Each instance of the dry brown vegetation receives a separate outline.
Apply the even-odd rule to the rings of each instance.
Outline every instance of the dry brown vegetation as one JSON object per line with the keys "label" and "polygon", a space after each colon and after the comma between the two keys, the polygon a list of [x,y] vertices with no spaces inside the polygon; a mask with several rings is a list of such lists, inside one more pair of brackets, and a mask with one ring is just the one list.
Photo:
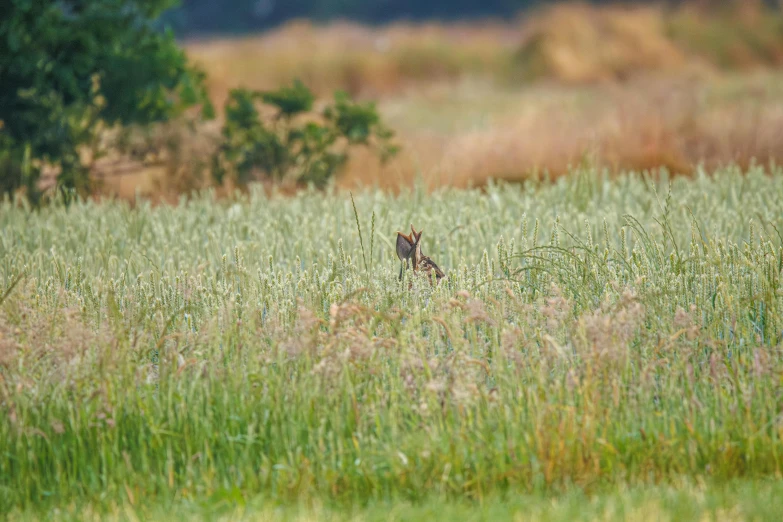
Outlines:
{"label": "dry brown vegetation", "polygon": [[534,15],[527,20],[528,29],[515,57],[516,66],[527,78],[550,77],[569,83],[622,80],[641,72],[673,73],[688,70],[746,70],[781,65],[783,61],[783,19],[780,12],[764,7],[761,2],[744,0],[727,7],[709,9],[697,2],[674,9],[648,6],[625,7],[613,6],[597,8],[577,3],[561,4]]}
{"label": "dry brown vegetation", "polygon": [[[771,79],[764,74],[739,80],[740,93],[733,92],[739,81],[721,78],[709,83],[686,78],[658,80],[640,79],[629,84],[575,89],[554,85],[542,85],[518,94],[507,110],[490,115],[487,123],[447,133],[411,128],[404,131],[406,154],[386,175],[379,177],[387,187],[397,181],[409,182],[418,168],[431,186],[480,184],[491,178],[521,180],[533,175],[559,176],[577,164],[586,161],[617,171],[656,169],[663,166],[673,173],[689,174],[701,163],[710,169],[722,164],[737,163],[744,167],[755,161],[763,162],[770,158],[780,158],[783,133],[783,100]],[[361,181],[369,165],[352,166],[343,182]]]}
{"label": "dry brown vegetation", "polygon": [[219,104],[231,89],[238,86],[260,89],[272,89],[299,78],[318,94],[329,95],[337,88],[355,95],[361,94],[374,97],[399,94],[412,84],[454,79],[464,74],[495,73],[504,68],[519,41],[517,28],[500,24],[462,25],[423,24],[419,25],[397,24],[383,28],[372,28],[350,23],[337,23],[325,26],[316,26],[308,22],[297,21],[260,36],[190,42],[185,45],[193,60],[208,72],[210,90]]}
{"label": "dry brown vegetation", "polygon": [[[185,43],[190,56],[207,71],[212,96],[219,106],[233,87],[272,89],[299,77],[323,97],[340,88],[360,97],[378,99],[380,111],[398,133],[404,153],[384,168],[368,155],[355,157],[338,183],[343,186],[372,185],[393,189],[421,176],[429,186],[483,184],[489,177],[517,180],[546,173],[555,176],[586,160],[614,170],[639,170],[665,167],[676,173],[691,173],[700,162],[709,167],[734,162],[744,165],[783,159],[783,92],[777,67],[783,62],[783,14],[754,2],[738,2],[734,8],[711,9],[695,4],[675,9],[656,7],[591,7],[574,2],[528,13],[516,21],[467,24],[396,24],[375,29],[342,22],[320,27],[300,21],[260,36]],[[169,128],[143,146],[157,152],[155,160],[130,164],[117,157],[97,164],[108,192],[127,194],[137,191],[170,197],[207,184],[206,161],[216,135],[215,124],[194,134]],[[117,177],[119,159],[126,174]]]}
{"label": "dry brown vegetation", "polygon": [[320,26],[300,20],[263,35],[237,39],[209,40],[185,44],[191,57],[209,73],[211,92],[219,103],[234,86],[271,89],[299,78],[320,94],[327,95],[336,89],[375,97],[401,94],[412,87],[477,74],[488,75],[504,83],[519,85],[530,79],[547,78],[569,83],[621,80],[640,72],[675,72],[695,68],[700,70],[743,69],[783,65],[783,14],[753,0],[744,0],[731,7],[708,9],[695,2],[676,9],[646,6],[615,6],[597,7],[577,2],[561,4],[524,14],[512,23],[490,22],[467,24],[419,24],[399,23],[376,29],[346,22]]}

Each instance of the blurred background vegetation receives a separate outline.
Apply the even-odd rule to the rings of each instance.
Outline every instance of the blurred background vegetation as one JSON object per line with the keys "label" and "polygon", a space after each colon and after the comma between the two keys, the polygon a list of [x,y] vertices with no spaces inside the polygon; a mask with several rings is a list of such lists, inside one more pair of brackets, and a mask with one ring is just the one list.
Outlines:
{"label": "blurred background vegetation", "polygon": [[[237,0],[218,2],[203,0],[89,0],[77,11],[71,2],[34,3],[8,0],[10,15],[0,21],[0,74],[13,80],[0,87],[0,176],[3,191],[45,192],[58,183],[99,195],[176,200],[182,194],[212,185],[224,193],[253,180],[296,188],[309,179],[322,187],[335,180],[339,187],[376,186],[393,191],[420,178],[428,187],[481,185],[491,178],[513,181],[558,176],[584,161],[613,172],[664,168],[678,175],[732,163],[742,166],[783,161],[783,7],[778,0],[692,0],[661,2],[599,2],[508,0]],[[263,103],[270,92],[289,92],[298,80],[312,95],[312,103],[293,120],[293,142],[275,115],[282,105]],[[323,113],[338,91],[346,92],[355,122],[330,127]],[[379,160],[376,146],[344,148],[349,130],[376,128],[361,145],[385,142],[384,150],[398,151]],[[252,104],[237,111],[237,100],[253,100]]]}
{"label": "blurred background vegetation", "polygon": [[[183,0],[180,6],[165,15],[163,21],[173,26],[179,35],[192,35],[204,33],[223,33],[257,31],[275,26],[295,18],[304,18],[319,22],[348,19],[363,23],[380,24],[404,20],[466,20],[491,17],[502,18],[512,17],[523,11],[558,2],[551,0],[332,0],[236,0],[228,2],[216,2],[212,0]],[[675,0],[653,2],[642,0],[591,0],[592,4],[655,4],[673,6],[684,3],[689,0]],[[699,4],[714,6],[731,4],[732,0],[702,0]],[[774,6],[778,0],[767,0],[767,5]]]}

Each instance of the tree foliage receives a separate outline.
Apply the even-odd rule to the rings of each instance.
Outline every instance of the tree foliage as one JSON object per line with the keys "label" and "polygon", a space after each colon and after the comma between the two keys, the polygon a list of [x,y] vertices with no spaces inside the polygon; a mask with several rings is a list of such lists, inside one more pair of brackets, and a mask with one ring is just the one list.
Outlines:
{"label": "tree foliage", "polygon": [[231,92],[225,106],[225,122],[222,133],[222,142],[214,159],[212,172],[216,182],[223,183],[227,177],[242,186],[254,180],[288,181],[298,183],[312,183],[320,188],[337,173],[347,160],[351,149],[357,146],[371,146],[383,162],[396,153],[398,149],[390,142],[394,134],[381,121],[373,103],[355,103],[345,93],[337,92],[332,103],[319,112],[313,110],[314,94],[299,81],[291,85],[269,92],[236,89]]}
{"label": "tree foliage", "polygon": [[160,30],[154,22],[164,11],[174,6],[174,0],[1,0],[0,5],[0,119],[0,189],[6,192],[25,187],[32,196],[43,166],[48,165],[60,170],[58,181],[63,186],[80,189],[87,188],[88,176],[80,154],[82,147],[92,141],[101,125],[147,124],[168,119],[181,113],[185,108],[201,102],[209,109],[201,74],[189,65],[183,51],[177,46],[172,33]]}

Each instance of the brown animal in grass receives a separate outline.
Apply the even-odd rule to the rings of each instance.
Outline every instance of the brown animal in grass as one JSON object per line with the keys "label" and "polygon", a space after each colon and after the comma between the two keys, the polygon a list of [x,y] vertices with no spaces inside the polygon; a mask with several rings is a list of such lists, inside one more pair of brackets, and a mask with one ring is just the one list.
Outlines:
{"label": "brown animal in grass", "polygon": [[407,235],[397,232],[396,251],[399,259],[404,263],[401,267],[399,279],[402,279],[403,270],[408,267],[408,261],[410,260],[414,272],[425,275],[432,281],[433,272],[438,283],[445,275],[443,272],[431,258],[423,254],[421,248],[421,237],[423,230],[416,232],[411,224],[411,234]]}

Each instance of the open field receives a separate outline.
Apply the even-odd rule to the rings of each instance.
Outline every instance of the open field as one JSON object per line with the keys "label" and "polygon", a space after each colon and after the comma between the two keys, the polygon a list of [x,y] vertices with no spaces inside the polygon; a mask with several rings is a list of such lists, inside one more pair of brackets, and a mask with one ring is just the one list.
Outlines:
{"label": "open field", "polygon": [[[463,187],[484,185],[490,178],[517,181],[544,175],[556,177],[585,162],[617,172],[665,167],[675,174],[693,174],[702,162],[708,170],[734,162],[745,167],[754,162],[783,161],[783,93],[780,67],[783,62],[783,13],[754,2],[738,2],[734,8],[701,10],[693,5],[672,9],[653,7],[589,7],[575,3],[524,13],[516,21],[439,24],[397,24],[371,28],[345,22],[319,26],[299,21],[258,36],[183,42],[190,58],[205,70],[212,99],[220,107],[231,88],[274,89],[300,78],[324,100],[341,88],[360,98],[375,100],[383,117],[397,133],[403,151],[395,161],[383,167],[368,154],[354,155],[337,185],[344,188],[369,187],[397,190],[420,178],[429,189],[445,186]],[[175,201],[181,193],[208,185],[208,165],[219,131],[219,120],[190,133],[176,123],[156,132],[147,146],[155,159],[144,164],[111,154],[96,166],[105,193],[132,198],[137,190],[149,196]]]}
{"label": "open field", "polygon": [[[487,498],[482,503],[441,498],[433,499],[423,503],[401,502],[374,502],[362,507],[350,507],[322,504],[318,502],[286,505],[260,497],[250,497],[227,491],[199,500],[181,500],[170,503],[150,504],[132,503],[126,498],[101,509],[90,504],[69,506],[51,514],[50,520],[106,521],[123,520],[251,520],[304,522],[308,521],[403,522],[414,520],[457,520],[475,522],[483,521],[512,520],[516,522],[636,521],[653,522],[736,522],[740,520],[777,521],[783,506],[781,501],[782,483],[773,481],[732,481],[721,485],[696,485],[690,484],[626,489],[589,496],[576,490],[560,496],[540,494],[511,494],[504,498]],[[11,515],[10,522],[34,519],[35,512]]]}
{"label": "open field", "polygon": [[[640,519],[772,519],[778,502],[783,458],[783,287],[783,172],[722,170],[672,180],[625,175],[614,179],[584,168],[551,184],[489,185],[483,190],[437,190],[429,196],[421,186],[397,196],[368,190],[355,194],[355,210],[346,194],[306,192],[290,197],[265,196],[261,191],[216,202],[206,195],[173,207],[89,202],[30,210],[5,203],[0,211],[0,414],[0,512],[23,518],[57,507],[64,518],[77,509],[127,518],[172,508],[204,514],[248,503],[262,517],[270,501],[281,519],[328,519],[346,508],[369,520],[436,512],[448,517],[446,504],[459,499],[480,519],[504,514],[564,520],[584,504],[609,521],[628,511]],[[412,223],[424,229],[423,246],[449,277],[434,289],[418,277],[399,284],[393,234]]]}
{"label": "open field", "polygon": [[299,78],[319,94],[327,96],[337,89],[375,98],[400,94],[420,86],[472,76],[486,76],[508,85],[520,85],[534,79],[549,79],[571,84],[580,84],[627,79],[638,73],[673,73],[691,70],[710,71],[745,71],[783,66],[783,11],[764,7],[761,1],[741,0],[723,8],[693,2],[672,9],[659,6],[591,6],[578,2],[565,2],[521,13],[517,20],[458,23],[397,23],[374,28],[343,21],[319,26],[306,21],[297,21],[260,35],[235,38],[215,38],[184,42],[191,58],[209,73],[210,91],[220,104],[230,89],[239,86],[270,90]]}
{"label": "open field", "polygon": [[[491,179],[517,181],[548,176],[553,179],[566,173],[573,166],[584,164],[607,168],[614,172],[666,168],[672,173],[691,175],[702,165],[709,170],[735,162],[745,168],[755,162],[783,161],[783,74],[776,72],[764,71],[746,74],[721,74],[707,79],[691,76],[645,77],[614,85],[570,86],[557,83],[541,83],[523,88],[502,87],[482,79],[467,79],[454,83],[435,84],[401,96],[379,100],[378,110],[397,133],[397,142],[403,147],[399,156],[385,166],[360,149],[351,159],[336,185],[343,188],[373,187],[397,192],[420,179],[427,188],[481,186]],[[150,197],[163,197],[172,201],[189,188],[203,186],[203,172],[198,168],[209,160],[219,129],[213,125],[195,135],[171,128],[155,139],[158,143],[177,142],[176,152],[153,166],[125,165],[120,172],[113,158],[100,165],[106,192],[133,199],[136,189]]]}

